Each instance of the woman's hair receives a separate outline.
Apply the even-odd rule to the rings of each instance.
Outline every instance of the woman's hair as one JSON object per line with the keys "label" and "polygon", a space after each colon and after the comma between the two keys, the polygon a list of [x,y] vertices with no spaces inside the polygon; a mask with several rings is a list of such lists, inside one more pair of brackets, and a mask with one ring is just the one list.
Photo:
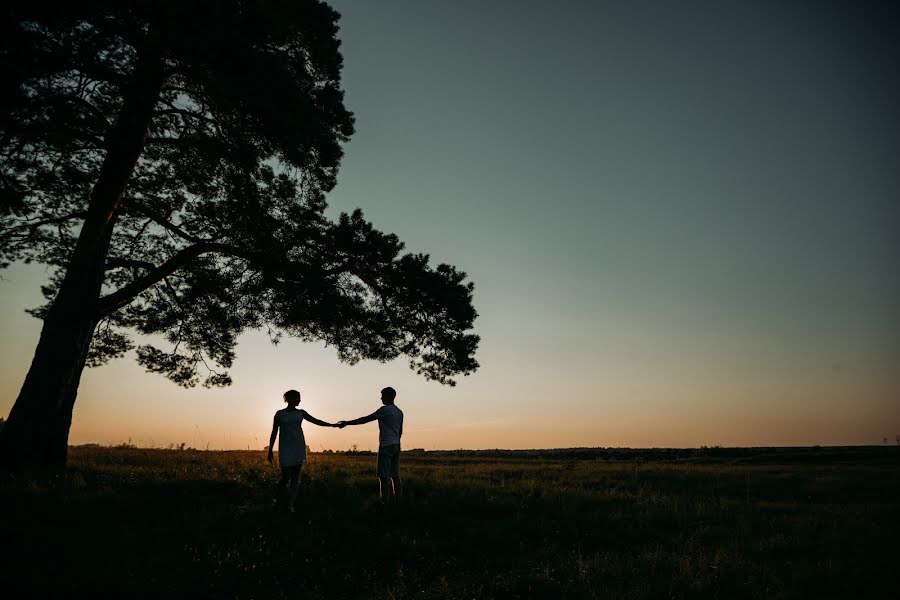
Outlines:
{"label": "woman's hair", "polygon": [[299,402],[301,398],[301,395],[299,391],[291,389],[287,391],[283,394],[283,398],[285,402],[295,401]]}

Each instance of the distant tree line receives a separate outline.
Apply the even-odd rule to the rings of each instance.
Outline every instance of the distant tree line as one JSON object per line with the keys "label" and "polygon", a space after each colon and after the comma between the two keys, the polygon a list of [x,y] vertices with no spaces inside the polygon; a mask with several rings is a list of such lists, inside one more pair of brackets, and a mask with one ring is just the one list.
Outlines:
{"label": "distant tree line", "polygon": [[584,448],[517,450],[494,449],[484,450],[436,450],[414,449],[404,451],[404,455],[479,460],[487,459],[582,460],[627,461],[722,462],[771,464],[868,461],[883,463],[900,464],[900,454],[895,446],[886,448],[877,446],[811,447],[761,447],[731,448],[718,446],[694,448]]}

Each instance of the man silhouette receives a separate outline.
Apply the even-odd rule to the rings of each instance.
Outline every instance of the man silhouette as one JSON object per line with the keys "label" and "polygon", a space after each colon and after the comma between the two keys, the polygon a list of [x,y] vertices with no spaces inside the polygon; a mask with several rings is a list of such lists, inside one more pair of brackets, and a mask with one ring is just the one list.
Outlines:
{"label": "man silhouette", "polygon": [[385,387],[381,392],[381,399],[383,406],[370,415],[349,421],[340,421],[337,425],[341,428],[350,425],[358,425],[377,420],[379,425],[379,446],[377,462],[377,475],[379,482],[379,496],[384,503],[386,495],[389,500],[393,500],[402,496],[402,483],[399,472],[400,444],[403,427],[403,412],[395,405],[396,391],[391,387]]}

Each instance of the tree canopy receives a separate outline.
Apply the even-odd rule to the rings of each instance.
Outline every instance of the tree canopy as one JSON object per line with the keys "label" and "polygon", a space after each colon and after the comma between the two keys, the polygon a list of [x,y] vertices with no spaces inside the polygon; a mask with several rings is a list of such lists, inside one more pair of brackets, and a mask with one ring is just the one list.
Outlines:
{"label": "tree canopy", "polygon": [[[181,385],[227,386],[238,335],[248,330],[266,330],[276,342],[282,334],[333,345],[342,361],[408,359],[412,368],[426,378],[453,385],[455,377],[475,371],[478,337],[471,332],[476,313],[472,304],[473,284],[452,265],[430,265],[428,255],[407,253],[397,236],[377,231],[358,210],[333,220],[326,218],[326,193],[334,187],[344,144],[353,132],[353,115],[343,106],[337,12],[316,0],[96,1],[63,3],[16,1],[6,7],[0,31],[0,104],[0,262],[35,261],[49,265],[51,276],[43,291],[49,303],[32,311],[41,318],[52,308],[92,214],[106,173],[129,168],[125,189],[111,206],[108,251],[104,258],[101,294],[88,307],[96,323],[85,364],[97,366],[134,348],[132,333],[161,335],[168,344],[136,346],[137,359],[147,370],[160,373]],[[142,134],[135,161],[123,149],[133,130]],[[148,107],[149,123],[137,123],[140,106]]]}

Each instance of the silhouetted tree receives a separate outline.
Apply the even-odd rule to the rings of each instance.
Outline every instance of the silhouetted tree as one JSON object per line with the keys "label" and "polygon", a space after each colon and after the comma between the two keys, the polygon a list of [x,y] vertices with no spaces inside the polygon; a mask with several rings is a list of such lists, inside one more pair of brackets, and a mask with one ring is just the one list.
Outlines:
{"label": "silhouetted tree", "polygon": [[282,333],[334,346],[341,361],[389,360],[405,354],[418,374],[446,384],[477,369],[471,284],[451,265],[430,266],[427,254],[404,254],[398,237],[375,230],[358,211],[328,221],[324,194],[333,187],[344,143],[352,133],[353,117],[344,107],[336,11],[316,0],[94,1],[58,4],[33,0],[7,3],[0,28],[0,263],[39,261],[51,267],[46,305],[32,311],[45,322],[33,361],[0,439],[0,462],[8,468],[63,466],[72,411],[82,370],[120,356],[134,346],[126,331],[163,335],[169,347],[137,346],[137,360],[149,371],[160,373],[182,386],[227,386],[237,336],[247,329],[265,329],[276,343]]}

